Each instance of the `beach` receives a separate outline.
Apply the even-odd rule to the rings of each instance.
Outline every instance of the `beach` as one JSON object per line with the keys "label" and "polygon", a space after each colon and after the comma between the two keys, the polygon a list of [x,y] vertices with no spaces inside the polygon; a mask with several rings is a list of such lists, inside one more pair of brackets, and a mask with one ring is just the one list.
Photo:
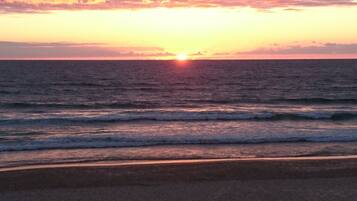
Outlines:
{"label": "beach", "polygon": [[58,200],[129,200],[157,200],[162,201],[175,200],[266,200],[354,200],[357,195],[357,159],[353,157],[308,157],[303,158],[253,159],[236,159],[166,161],[118,162],[52,165],[46,166],[33,166],[2,169],[0,173],[0,194],[1,200],[12,201],[19,200],[23,201]]}

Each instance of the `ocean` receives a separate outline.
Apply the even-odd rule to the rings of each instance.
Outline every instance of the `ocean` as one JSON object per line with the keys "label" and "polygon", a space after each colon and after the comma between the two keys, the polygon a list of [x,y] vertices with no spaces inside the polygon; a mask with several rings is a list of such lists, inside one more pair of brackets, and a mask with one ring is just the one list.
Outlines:
{"label": "ocean", "polygon": [[254,61],[0,61],[0,167],[76,162],[148,160],[280,157],[355,155],[357,150],[357,60],[257,60]]}

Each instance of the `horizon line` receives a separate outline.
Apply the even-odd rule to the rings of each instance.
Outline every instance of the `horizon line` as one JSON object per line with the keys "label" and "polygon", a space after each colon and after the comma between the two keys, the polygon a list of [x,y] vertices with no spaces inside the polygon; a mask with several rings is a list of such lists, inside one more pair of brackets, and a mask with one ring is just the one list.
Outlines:
{"label": "horizon line", "polygon": [[275,60],[357,60],[357,56],[353,58],[234,58],[214,59],[215,58],[209,59],[188,59],[184,61],[180,61],[176,59],[87,59],[89,58],[83,59],[60,59],[62,58],[50,59],[45,58],[43,59],[27,59],[29,58],[21,59],[1,59],[0,57],[0,62],[5,61],[171,61],[183,63],[187,62],[198,61],[255,61],[270,60],[274,61]]}

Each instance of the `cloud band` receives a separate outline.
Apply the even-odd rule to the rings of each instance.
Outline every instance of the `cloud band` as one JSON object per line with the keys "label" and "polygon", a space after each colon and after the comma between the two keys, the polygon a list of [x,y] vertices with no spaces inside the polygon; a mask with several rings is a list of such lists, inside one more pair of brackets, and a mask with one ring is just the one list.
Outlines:
{"label": "cloud band", "polygon": [[115,0],[0,0],[0,11],[5,12],[43,12],[55,10],[92,10],[115,9],[134,9],[153,8],[164,7],[168,8],[179,7],[249,7],[261,9],[282,8],[308,7],[325,6],[352,6],[357,5],[356,0],[189,0]]}

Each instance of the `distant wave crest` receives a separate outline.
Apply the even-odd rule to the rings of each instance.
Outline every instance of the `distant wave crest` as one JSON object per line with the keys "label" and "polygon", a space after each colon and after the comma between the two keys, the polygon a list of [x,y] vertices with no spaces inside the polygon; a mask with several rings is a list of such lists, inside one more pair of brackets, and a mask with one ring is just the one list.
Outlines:
{"label": "distant wave crest", "polygon": [[345,111],[341,112],[308,112],[286,113],[262,112],[258,113],[242,112],[191,112],[187,111],[183,112],[178,112],[174,111],[170,112],[160,112],[151,111],[147,112],[124,112],[104,115],[88,116],[45,116],[26,119],[22,118],[0,119],[0,124],[46,123],[46,124],[51,123],[104,123],[127,122],[136,121],[231,121],[254,120],[268,121],[287,120],[325,120],[336,121],[357,119],[357,112],[349,112]]}
{"label": "distant wave crest", "polygon": [[357,104],[357,99],[344,99],[314,98],[289,98],[285,99],[269,99],[265,100],[257,99],[243,99],[223,100],[187,100],[195,103],[199,103],[218,104],[237,104],[242,103],[269,104],[277,104],[281,103],[294,104]]}
{"label": "distant wave crest", "polygon": [[[137,108],[137,109],[144,108],[159,108],[165,106],[158,103],[146,101],[132,101],[130,102],[115,102],[93,103],[35,103],[37,102],[31,103],[18,102],[6,103],[0,103],[0,108],[11,109],[43,108],[60,109],[95,109],[110,108],[114,109]],[[299,98],[295,99],[268,99],[270,100],[251,99],[215,100],[185,100],[178,105],[181,107],[188,107],[193,105],[191,104],[205,104],[224,105],[247,104],[279,104],[283,103],[290,104],[330,104],[357,104],[357,99],[338,99],[316,98]],[[15,93],[17,92],[0,91],[0,94],[6,94]]]}
{"label": "distant wave crest", "polygon": [[154,108],[158,107],[158,105],[153,103],[139,102],[129,102],[127,103],[97,103],[89,104],[91,103],[83,104],[69,104],[59,103],[61,104],[53,103],[4,103],[0,104],[0,108],[15,109],[23,109],[30,108],[28,109],[39,108],[43,108],[64,109],[93,109],[110,108],[114,108],[112,109],[119,108]]}

